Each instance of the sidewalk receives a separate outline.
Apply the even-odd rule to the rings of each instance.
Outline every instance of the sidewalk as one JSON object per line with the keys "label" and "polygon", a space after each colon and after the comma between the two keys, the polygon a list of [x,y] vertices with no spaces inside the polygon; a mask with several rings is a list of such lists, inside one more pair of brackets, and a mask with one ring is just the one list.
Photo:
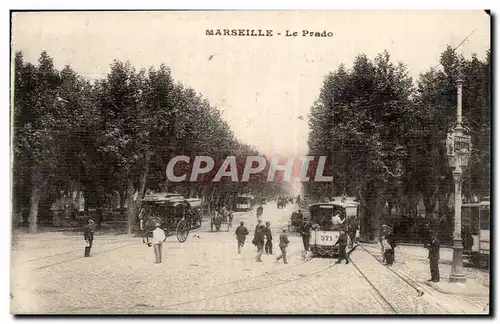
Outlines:
{"label": "sidewalk", "polygon": [[[452,313],[481,314],[488,313],[489,293],[489,273],[477,269],[467,268],[463,269],[467,279],[466,284],[449,283],[448,279],[451,269],[452,249],[441,249],[440,270],[441,281],[438,283],[429,282],[430,271],[427,256],[427,250],[422,247],[408,246],[399,246],[395,252],[395,263],[391,266],[387,266],[395,273],[407,279],[414,284],[427,293],[432,295],[438,304]],[[366,244],[361,245],[374,257],[381,263],[380,247],[378,245]]]}

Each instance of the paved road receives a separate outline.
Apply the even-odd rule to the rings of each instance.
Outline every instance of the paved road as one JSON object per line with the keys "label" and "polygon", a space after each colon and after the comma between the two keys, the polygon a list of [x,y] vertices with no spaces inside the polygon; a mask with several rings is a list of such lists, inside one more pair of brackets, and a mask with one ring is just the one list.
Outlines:
{"label": "paved road", "polygon": [[[334,259],[316,258],[304,261],[300,257],[302,246],[300,237],[295,234],[290,235],[290,264],[275,264],[275,256],[263,256],[263,263],[255,262],[255,249],[251,244],[256,218],[255,212],[235,213],[233,228],[228,232],[210,233],[206,226],[191,235],[185,243],[177,243],[175,236],[169,237],[164,247],[164,264],[153,264],[153,250],[142,243],[141,239],[125,236],[97,236],[92,258],[83,258],[83,238],[46,233],[42,235],[17,237],[12,254],[12,296],[11,311],[15,313],[174,313],[272,313],[276,314],[307,313],[348,314],[441,313],[448,312],[425,298],[419,298],[414,290],[390,272],[363,249],[355,250],[350,256],[355,263],[335,265]],[[277,239],[281,230],[287,223],[293,206],[279,210],[269,203],[264,210],[263,221],[271,221],[277,253]],[[242,253],[238,255],[234,230],[238,222],[242,220],[251,232]]]}

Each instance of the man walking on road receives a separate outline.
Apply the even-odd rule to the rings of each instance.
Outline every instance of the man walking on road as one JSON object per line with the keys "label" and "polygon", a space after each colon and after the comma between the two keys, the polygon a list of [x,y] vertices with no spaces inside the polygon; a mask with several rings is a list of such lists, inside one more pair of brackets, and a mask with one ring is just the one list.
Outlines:
{"label": "man walking on road", "polygon": [[341,231],[340,234],[339,238],[336,244],[340,245],[339,246],[339,258],[336,263],[337,264],[341,263],[342,260],[345,260],[347,265],[349,262],[346,252],[347,242],[348,241],[347,234],[343,231]]}
{"label": "man walking on road", "polygon": [[155,256],[155,264],[158,264],[162,262],[162,244],[166,241],[166,237],[165,233],[160,227],[160,223],[156,223],[155,226],[156,227],[154,231],[153,232],[153,245]]}
{"label": "man walking on road", "polygon": [[255,234],[254,241],[254,243],[257,247],[257,254],[256,261],[258,262],[262,262],[261,257],[263,253],[264,246],[265,232],[265,227],[264,225],[260,225],[257,230]]}
{"label": "man walking on road", "polygon": [[309,218],[304,218],[303,222],[300,226],[299,228],[300,234],[302,238],[304,248],[303,257],[304,259],[309,249],[309,244],[310,236],[311,224],[308,219]]}
{"label": "man walking on road", "polygon": [[257,208],[256,212],[258,221],[259,219],[260,221],[263,213],[263,206],[261,205]]}
{"label": "man walking on road", "polygon": [[90,252],[92,247],[94,236],[94,221],[90,219],[88,221],[88,225],[85,227],[84,232],[84,238],[87,244],[85,248],[85,251],[84,256],[86,257],[90,257]]}
{"label": "man walking on road", "polygon": [[266,222],[266,229],[265,227],[266,232],[266,236],[265,251],[266,254],[270,255],[274,254],[272,252],[273,245],[272,244],[272,232],[270,226],[270,222]]}
{"label": "man walking on road", "polygon": [[260,227],[262,223],[262,220],[259,219],[257,222],[258,222],[255,228],[254,235],[254,240],[253,238],[252,244],[256,245],[256,240],[255,240],[257,233],[258,232]]}
{"label": "man walking on road", "polygon": [[241,221],[235,232],[237,238],[238,246],[238,254],[242,253],[241,252],[241,249],[244,245],[246,239],[246,235],[248,235],[249,234],[248,229],[244,226],[244,222],[242,221]]}
{"label": "man walking on road", "polygon": [[438,282],[440,281],[439,265],[440,251],[440,245],[438,240],[437,235],[435,232],[431,232],[431,240],[430,244],[428,244],[427,248],[429,249],[429,253],[428,257],[430,262],[430,265],[431,279],[427,281]]}
{"label": "man walking on road", "polygon": [[284,264],[288,264],[286,252],[286,249],[289,243],[289,242],[287,234],[287,230],[288,229],[284,228],[282,233],[279,238],[279,246],[281,251],[281,255],[277,257],[276,262],[277,262],[282,258],[283,258]]}

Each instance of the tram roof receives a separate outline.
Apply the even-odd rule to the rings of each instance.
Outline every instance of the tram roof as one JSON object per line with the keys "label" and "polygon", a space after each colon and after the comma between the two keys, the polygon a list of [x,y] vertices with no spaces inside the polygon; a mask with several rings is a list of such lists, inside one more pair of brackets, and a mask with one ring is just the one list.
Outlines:
{"label": "tram roof", "polygon": [[462,207],[475,207],[486,206],[490,206],[490,201],[480,201],[482,202],[474,203],[470,203],[462,204]]}
{"label": "tram roof", "polygon": [[253,195],[245,194],[241,194],[236,196],[239,198],[248,198],[253,199],[254,197]]}
{"label": "tram roof", "polygon": [[354,200],[338,201],[334,201],[336,200],[328,202],[312,204],[308,206],[310,208],[315,206],[319,206],[320,208],[324,208],[329,209],[327,208],[332,208],[335,206],[344,207],[342,208],[351,207],[355,207],[359,206],[359,202],[353,201]]}
{"label": "tram roof", "polygon": [[184,200],[184,198],[182,195],[173,193],[168,193],[162,192],[164,193],[157,193],[146,195],[143,200],[144,201],[177,201]]}

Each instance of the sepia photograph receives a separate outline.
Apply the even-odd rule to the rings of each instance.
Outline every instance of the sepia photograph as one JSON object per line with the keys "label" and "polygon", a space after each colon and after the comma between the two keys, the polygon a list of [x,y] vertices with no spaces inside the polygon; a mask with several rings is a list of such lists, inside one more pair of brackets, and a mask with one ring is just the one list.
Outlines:
{"label": "sepia photograph", "polygon": [[102,10],[10,10],[10,52],[10,313],[14,315],[441,315],[492,315],[490,228],[492,179],[492,13],[488,10]]}

